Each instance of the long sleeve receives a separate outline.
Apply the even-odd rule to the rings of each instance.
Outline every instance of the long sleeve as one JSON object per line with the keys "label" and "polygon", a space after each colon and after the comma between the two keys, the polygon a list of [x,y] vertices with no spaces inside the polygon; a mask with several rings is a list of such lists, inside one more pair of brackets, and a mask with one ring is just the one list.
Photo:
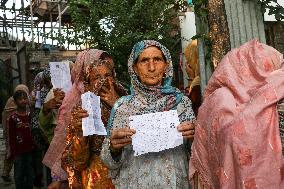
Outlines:
{"label": "long sleeve", "polygon": [[56,124],[54,124],[56,117],[55,113],[52,110],[48,115],[44,115],[43,110],[42,112],[42,107],[39,114],[39,123],[40,127],[44,133],[47,137],[49,142],[51,142],[51,141],[53,137],[54,131]]}
{"label": "long sleeve", "polygon": [[119,169],[122,164],[122,163],[125,158],[125,153],[123,149],[120,157],[116,158],[113,157],[110,151],[109,146],[110,140],[109,138],[105,138],[105,139],[102,146],[102,150],[100,155],[101,159],[106,166],[110,169],[112,170],[117,169]]}
{"label": "long sleeve", "polygon": [[11,116],[8,121],[8,126],[7,124],[8,132],[8,138],[10,150],[10,155],[9,155],[10,157],[9,158],[13,159],[15,157],[16,151],[16,138],[15,123]]}
{"label": "long sleeve", "polygon": [[90,153],[88,139],[87,137],[80,136],[77,136],[73,137],[73,139],[74,141],[71,146],[73,159],[74,161],[74,169],[81,171],[85,169],[88,165],[88,164],[90,157]]}

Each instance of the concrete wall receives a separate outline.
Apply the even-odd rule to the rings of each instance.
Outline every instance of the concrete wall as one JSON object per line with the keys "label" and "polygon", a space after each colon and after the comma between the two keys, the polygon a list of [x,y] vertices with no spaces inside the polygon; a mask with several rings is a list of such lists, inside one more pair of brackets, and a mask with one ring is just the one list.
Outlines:
{"label": "concrete wall", "polygon": [[77,54],[81,51],[77,51],[73,50],[75,51],[53,51],[49,52],[41,51],[29,51],[28,54],[29,58],[30,68],[31,70],[34,66],[39,67],[43,67],[49,63],[51,61],[57,61],[68,60],[75,61]]}
{"label": "concrete wall", "polygon": [[238,47],[248,41],[252,39],[258,39],[261,43],[266,43],[264,28],[263,15],[261,10],[261,6],[255,1],[233,0],[224,0],[225,4],[226,11],[228,24],[230,33],[230,40],[232,49]]}

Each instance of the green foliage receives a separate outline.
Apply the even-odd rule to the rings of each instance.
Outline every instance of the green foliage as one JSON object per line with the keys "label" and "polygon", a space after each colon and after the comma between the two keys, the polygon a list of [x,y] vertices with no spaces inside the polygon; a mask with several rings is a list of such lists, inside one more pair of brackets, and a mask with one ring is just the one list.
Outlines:
{"label": "green foliage", "polygon": [[[195,13],[198,18],[199,16],[200,22],[201,20],[200,29],[201,31],[195,35],[192,39],[201,39],[203,40],[206,47],[206,55],[205,53],[206,62],[210,62],[211,54],[212,51],[211,46],[211,40],[208,34],[208,23],[207,18],[208,14],[208,10],[207,6],[208,0],[193,0],[194,10]],[[269,15],[274,15],[277,21],[284,21],[284,7],[280,6],[277,0],[249,0],[252,1],[256,1],[262,5],[262,9],[263,13],[267,10]]]}
{"label": "green foliage", "polygon": [[102,49],[108,51],[114,58],[119,79],[124,81],[125,83],[129,83],[127,64],[128,57],[133,46],[138,41],[146,39],[152,39],[160,41],[163,44],[169,49],[173,57],[174,63],[178,64],[178,60],[180,48],[176,46],[177,42],[179,39],[179,33],[176,32],[176,35],[171,35],[173,31],[179,31],[179,24],[173,24],[174,18],[177,18],[177,13],[183,6],[184,1],[163,0],[159,1],[153,0],[103,0],[99,1],[93,0],[70,0],[69,5],[75,32],[77,35],[75,38],[63,39],[77,45],[87,43],[90,47]]}
{"label": "green foliage", "polygon": [[264,13],[267,8],[268,12],[268,15],[274,15],[276,20],[279,21],[284,21],[284,7],[281,6],[277,1],[278,0],[257,0],[258,2],[262,4],[262,9]]}
{"label": "green foliage", "polygon": [[[203,40],[205,47],[205,59],[206,63],[210,63],[211,61],[212,44],[211,40],[209,36],[208,29],[208,22],[207,18],[208,14],[208,10],[207,6],[208,0],[193,0],[194,7],[194,11],[196,15],[199,19],[200,23],[199,24],[199,31],[196,35],[191,38],[194,39],[199,39]],[[211,63],[210,65],[212,65]]]}

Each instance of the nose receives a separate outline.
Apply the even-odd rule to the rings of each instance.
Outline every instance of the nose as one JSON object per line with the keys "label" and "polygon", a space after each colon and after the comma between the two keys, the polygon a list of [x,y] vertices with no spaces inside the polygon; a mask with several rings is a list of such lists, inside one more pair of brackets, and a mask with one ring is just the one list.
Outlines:
{"label": "nose", "polygon": [[152,72],[155,71],[155,64],[153,60],[154,59],[151,59],[148,65],[148,70]]}

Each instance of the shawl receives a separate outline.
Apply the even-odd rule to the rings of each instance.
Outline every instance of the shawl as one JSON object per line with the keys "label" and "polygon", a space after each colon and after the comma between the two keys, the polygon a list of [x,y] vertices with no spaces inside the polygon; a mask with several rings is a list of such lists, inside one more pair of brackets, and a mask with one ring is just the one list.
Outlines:
{"label": "shawl", "polygon": [[212,76],[205,91],[203,103],[199,110],[195,135],[192,147],[192,154],[190,162],[189,177],[191,180],[196,172],[203,185],[207,188],[233,188],[237,189],[242,188],[250,189],[259,188],[283,188],[283,178],[284,168],[279,131],[279,126],[277,108],[277,102],[284,97],[284,80],[283,55],[271,47],[261,43],[256,40],[251,40],[240,47],[232,50],[224,57]]}
{"label": "shawl", "polygon": [[[63,180],[67,178],[66,172],[61,168],[61,160],[62,154],[66,147],[66,130],[69,124],[70,124],[71,114],[72,109],[81,102],[81,96],[85,91],[84,83],[84,79],[88,74],[90,66],[97,66],[93,64],[97,63],[103,53],[107,53],[101,50],[95,49],[88,49],[90,50],[85,50],[79,53],[76,60],[75,64],[74,64],[71,72],[71,76],[73,80],[73,85],[69,92],[67,93],[59,110],[58,116],[57,125],[54,132],[54,136],[52,140],[49,148],[44,158],[43,163],[51,169],[52,173],[58,177]],[[114,66],[113,62],[106,61],[108,67],[113,70],[113,75],[115,76]],[[115,86],[123,88],[115,79]]]}
{"label": "shawl", "polygon": [[[108,137],[110,134],[110,129],[121,126],[114,126],[113,123],[114,119],[120,119],[122,123],[124,119],[126,119],[132,115],[139,115],[147,113],[161,112],[176,109],[177,106],[181,101],[184,95],[176,88],[171,86],[172,79],[173,75],[173,69],[171,57],[168,49],[158,42],[153,40],[145,40],[139,42],[135,44],[130,55],[128,62],[128,71],[130,75],[131,79],[131,94],[127,96],[120,98],[115,104],[112,110],[108,124]],[[133,69],[133,65],[143,50],[151,46],[154,46],[160,49],[165,57],[166,61],[169,65],[167,69],[161,86],[146,86],[140,82],[137,75]],[[121,111],[118,115],[123,115],[123,117],[116,116],[117,110]],[[127,103],[127,109],[125,106]]]}

